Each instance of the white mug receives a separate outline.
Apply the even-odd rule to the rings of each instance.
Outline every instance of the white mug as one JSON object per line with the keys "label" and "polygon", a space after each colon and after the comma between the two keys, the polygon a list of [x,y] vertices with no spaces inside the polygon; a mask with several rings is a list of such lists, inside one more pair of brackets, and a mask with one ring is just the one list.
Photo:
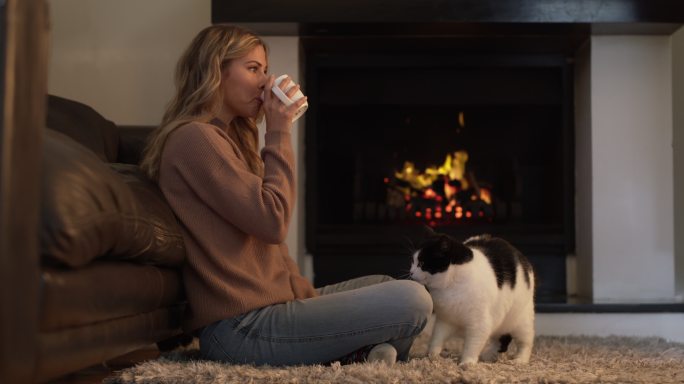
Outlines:
{"label": "white mug", "polygon": [[[305,96],[299,89],[292,98],[292,99],[287,96],[285,92],[289,91],[295,84],[293,79],[283,92],[278,85],[289,75],[283,74],[275,79],[274,84],[272,88],[272,92],[287,106],[289,106],[298,100]],[[296,121],[300,117],[301,117],[308,108],[308,102],[306,102],[298,109],[293,117],[292,122]]]}

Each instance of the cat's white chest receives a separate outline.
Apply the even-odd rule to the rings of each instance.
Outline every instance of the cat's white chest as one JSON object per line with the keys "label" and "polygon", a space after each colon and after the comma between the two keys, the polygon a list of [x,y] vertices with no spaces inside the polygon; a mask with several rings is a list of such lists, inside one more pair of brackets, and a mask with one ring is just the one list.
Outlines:
{"label": "cat's white chest", "polygon": [[441,300],[433,295],[434,312],[437,319],[451,324],[455,329],[460,330],[467,325],[467,318],[461,315],[462,313],[457,311],[456,308],[461,307],[461,303],[449,300]]}
{"label": "cat's white chest", "polygon": [[431,293],[433,300],[434,308],[437,318],[441,319],[459,328],[466,326],[475,320],[474,315],[482,312],[483,308],[486,304],[481,300],[479,300],[472,295],[469,289],[463,289],[457,286],[453,286],[448,289],[436,290]]}
{"label": "cat's white chest", "polygon": [[484,256],[476,252],[473,261],[465,265],[450,268],[457,268],[449,271],[448,278],[444,280],[444,284],[430,288],[435,310],[436,316],[456,326],[468,326],[473,322],[477,322],[482,312],[490,312],[492,307],[495,303],[498,295],[495,277]]}

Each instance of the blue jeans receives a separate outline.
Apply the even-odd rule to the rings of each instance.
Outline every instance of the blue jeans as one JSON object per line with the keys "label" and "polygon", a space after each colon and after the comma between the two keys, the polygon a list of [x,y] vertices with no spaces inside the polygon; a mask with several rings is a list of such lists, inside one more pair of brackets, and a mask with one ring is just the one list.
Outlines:
{"label": "blue jeans", "polygon": [[410,348],[416,336],[423,330],[432,311],[432,300],[425,288],[416,282],[407,280],[394,280],[389,276],[374,275],[367,276],[320,288],[318,297],[268,306],[228,319],[215,322],[204,328],[200,335],[200,351],[203,358],[233,363],[246,363],[260,365],[289,365],[325,363],[339,359],[361,348],[382,343],[390,343],[396,348],[399,360],[407,360]]}

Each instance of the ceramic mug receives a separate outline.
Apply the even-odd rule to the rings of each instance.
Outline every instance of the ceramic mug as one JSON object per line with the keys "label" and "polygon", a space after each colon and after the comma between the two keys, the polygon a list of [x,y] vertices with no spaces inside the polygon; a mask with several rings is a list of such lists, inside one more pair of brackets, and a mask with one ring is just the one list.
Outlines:
{"label": "ceramic mug", "polygon": [[[287,73],[275,78],[274,85],[272,88],[272,92],[287,106],[289,106],[298,100],[305,96],[299,89],[291,99],[285,93],[297,84],[291,79],[290,85],[288,85],[284,91],[278,86],[284,79],[288,77]],[[303,115],[308,108],[308,102],[305,102],[296,112],[292,120],[293,122]]]}

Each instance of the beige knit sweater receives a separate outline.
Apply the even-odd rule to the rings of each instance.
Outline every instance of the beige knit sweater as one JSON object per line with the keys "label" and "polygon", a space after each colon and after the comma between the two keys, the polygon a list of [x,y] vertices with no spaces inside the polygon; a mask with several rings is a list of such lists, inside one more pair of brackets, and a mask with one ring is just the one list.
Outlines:
{"label": "beige knit sweater", "polygon": [[315,296],[314,288],[301,274],[289,254],[284,242],[295,201],[294,158],[290,132],[270,131],[265,134],[265,146],[261,153],[265,170],[263,179],[251,173],[237,146],[220,127],[210,124],[194,122],[179,127],[169,136],[163,151],[160,169],[159,186],[182,225],[188,260],[182,272],[189,306],[183,325],[186,331],[192,331],[221,319],[226,319],[264,306]]}

